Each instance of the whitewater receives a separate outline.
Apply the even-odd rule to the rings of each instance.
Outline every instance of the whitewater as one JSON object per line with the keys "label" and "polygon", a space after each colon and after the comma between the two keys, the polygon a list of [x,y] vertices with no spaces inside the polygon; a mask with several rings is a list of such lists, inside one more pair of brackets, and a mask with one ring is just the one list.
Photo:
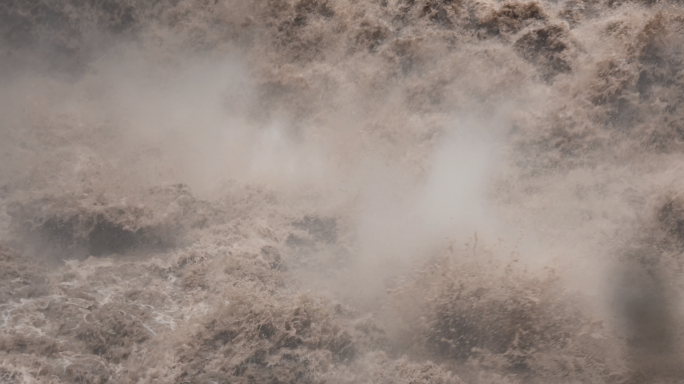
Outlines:
{"label": "whitewater", "polygon": [[684,376],[684,3],[674,0],[564,0],[550,1],[440,0],[8,0],[0,3],[0,381],[4,383],[331,383],[469,383],[681,383]]}

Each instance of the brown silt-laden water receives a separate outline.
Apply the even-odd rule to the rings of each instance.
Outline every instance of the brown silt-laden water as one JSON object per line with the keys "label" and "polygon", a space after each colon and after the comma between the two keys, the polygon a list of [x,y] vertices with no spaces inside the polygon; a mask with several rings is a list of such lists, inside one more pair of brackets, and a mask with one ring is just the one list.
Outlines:
{"label": "brown silt-laden water", "polygon": [[680,1],[300,0],[35,0],[11,0],[0,3],[0,383],[294,383],[328,384],[680,383],[684,359],[684,6]]}

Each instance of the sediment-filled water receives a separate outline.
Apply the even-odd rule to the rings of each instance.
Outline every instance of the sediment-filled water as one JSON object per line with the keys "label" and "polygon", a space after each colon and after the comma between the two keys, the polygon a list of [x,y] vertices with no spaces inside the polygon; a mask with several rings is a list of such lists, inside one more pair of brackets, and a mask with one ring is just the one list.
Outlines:
{"label": "sediment-filled water", "polygon": [[0,381],[6,383],[674,383],[681,382],[684,334],[684,7],[680,1],[277,0],[11,0],[0,3]]}

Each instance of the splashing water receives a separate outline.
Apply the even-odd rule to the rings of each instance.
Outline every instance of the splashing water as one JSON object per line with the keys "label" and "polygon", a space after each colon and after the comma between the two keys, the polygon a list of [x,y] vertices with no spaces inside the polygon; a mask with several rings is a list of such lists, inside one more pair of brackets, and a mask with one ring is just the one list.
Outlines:
{"label": "splashing water", "polygon": [[684,7],[675,0],[640,1],[338,0],[174,0],[36,1],[13,0],[0,4],[0,379],[8,383],[671,383],[680,381],[684,327],[681,302],[684,241],[683,155],[684,143]]}

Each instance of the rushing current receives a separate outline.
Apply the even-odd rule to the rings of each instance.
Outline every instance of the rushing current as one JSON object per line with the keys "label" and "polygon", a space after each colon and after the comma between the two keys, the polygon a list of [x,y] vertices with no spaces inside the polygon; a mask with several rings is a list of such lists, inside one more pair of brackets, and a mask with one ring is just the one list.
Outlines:
{"label": "rushing current", "polygon": [[0,2],[0,383],[23,383],[256,383],[352,384],[681,383],[684,372],[684,2],[671,0],[7,0]]}

